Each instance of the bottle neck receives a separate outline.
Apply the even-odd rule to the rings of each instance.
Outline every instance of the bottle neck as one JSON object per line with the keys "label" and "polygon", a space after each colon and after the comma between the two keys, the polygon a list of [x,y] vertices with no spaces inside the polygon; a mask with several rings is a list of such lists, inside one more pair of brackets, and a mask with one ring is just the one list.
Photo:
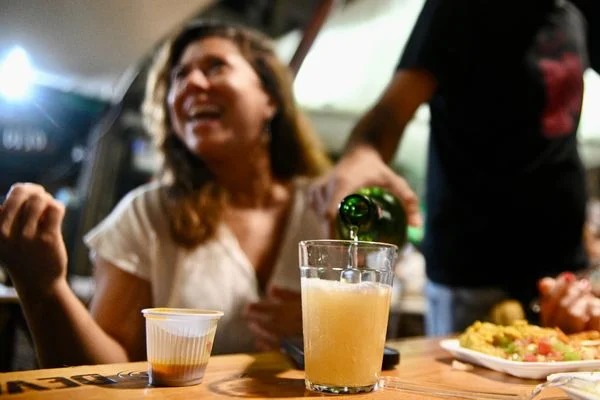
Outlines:
{"label": "bottle neck", "polygon": [[356,193],[351,194],[343,199],[338,208],[338,216],[336,220],[336,233],[337,237],[348,240],[374,241],[392,243],[402,247],[406,241],[407,222],[405,213],[400,202],[391,194],[380,188],[371,187],[361,189]]}
{"label": "bottle neck", "polygon": [[369,197],[364,195],[355,193],[347,196],[342,201],[339,206],[338,212],[341,222],[347,226],[360,228],[370,225],[377,216],[377,207]]}

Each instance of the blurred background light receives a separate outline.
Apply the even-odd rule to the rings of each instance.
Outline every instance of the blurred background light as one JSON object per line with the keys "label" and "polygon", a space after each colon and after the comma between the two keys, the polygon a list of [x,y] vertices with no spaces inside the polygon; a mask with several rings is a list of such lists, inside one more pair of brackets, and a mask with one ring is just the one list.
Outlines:
{"label": "blurred background light", "polygon": [[35,72],[33,68],[29,57],[27,53],[23,48],[16,46],[9,50],[4,58],[0,59],[0,95],[4,97],[8,100],[16,101],[26,99],[34,82],[35,76]]}

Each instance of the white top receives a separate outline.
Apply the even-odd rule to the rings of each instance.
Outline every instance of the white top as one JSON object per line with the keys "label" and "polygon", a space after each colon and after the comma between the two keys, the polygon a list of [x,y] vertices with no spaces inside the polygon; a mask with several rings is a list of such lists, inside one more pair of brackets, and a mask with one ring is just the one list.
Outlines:
{"label": "white top", "polygon": [[[83,238],[91,251],[90,258],[98,256],[124,270],[149,281],[152,287],[153,307],[205,308],[224,311],[224,315],[219,322],[213,349],[213,354],[254,351],[254,339],[241,316],[243,305],[259,300],[260,292],[254,269],[230,229],[223,223],[218,227],[216,237],[191,250],[180,247],[171,239],[165,213],[160,202],[160,183],[150,183],[139,187],[127,194],[104,220]],[[300,278],[298,262],[298,242],[302,240],[327,238],[322,221],[307,204],[306,194],[308,179],[296,179],[293,204],[284,234],[284,239],[269,284],[300,292]]]}

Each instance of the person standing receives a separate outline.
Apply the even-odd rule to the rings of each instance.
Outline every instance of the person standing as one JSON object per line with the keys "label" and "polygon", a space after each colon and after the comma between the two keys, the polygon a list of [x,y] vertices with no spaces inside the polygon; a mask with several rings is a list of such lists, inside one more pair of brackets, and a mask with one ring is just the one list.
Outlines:
{"label": "person standing", "polygon": [[[536,281],[543,276],[584,267],[586,262],[582,241],[586,197],[583,166],[578,153],[576,133],[581,112],[584,72],[589,64],[586,40],[592,37],[580,10],[568,1],[504,2],[456,0],[426,0],[392,79],[377,102],[358,122],[351,134],[345,153],[331,172],[312,188],[312,199],[318,210],[330,216],[343,195],[367,184],[383,186],[397,195],[404,204],[411,224],[419,225],[418,199],[407,183],[386,165],[394,154],[407,124],[420,104],[428,103],[431,115],[427,165],[425,237],[422,246],[426,261],[428,312],[426,316],[426,332],[430,335],[442,335],[462,330],[475,320],[484,318],[493,305],[507,298],[517,298],[526,309],[537,293]],[[597,40],[592,60],[598,68]]]}

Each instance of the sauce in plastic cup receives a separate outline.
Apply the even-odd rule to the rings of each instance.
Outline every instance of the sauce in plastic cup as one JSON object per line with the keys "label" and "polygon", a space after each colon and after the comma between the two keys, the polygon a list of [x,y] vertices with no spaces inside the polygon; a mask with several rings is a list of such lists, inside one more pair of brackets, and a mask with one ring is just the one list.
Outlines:
{"label": "sauce in plastic cup", "polygon": [[187,386],[201,383],[211,353],[218,320],[223,316],[223,312],[212,310],[172,308],[150,308],[142,310],[146,323],[147,356],[149,365],[148,371],[150,384],[156,386]]}

